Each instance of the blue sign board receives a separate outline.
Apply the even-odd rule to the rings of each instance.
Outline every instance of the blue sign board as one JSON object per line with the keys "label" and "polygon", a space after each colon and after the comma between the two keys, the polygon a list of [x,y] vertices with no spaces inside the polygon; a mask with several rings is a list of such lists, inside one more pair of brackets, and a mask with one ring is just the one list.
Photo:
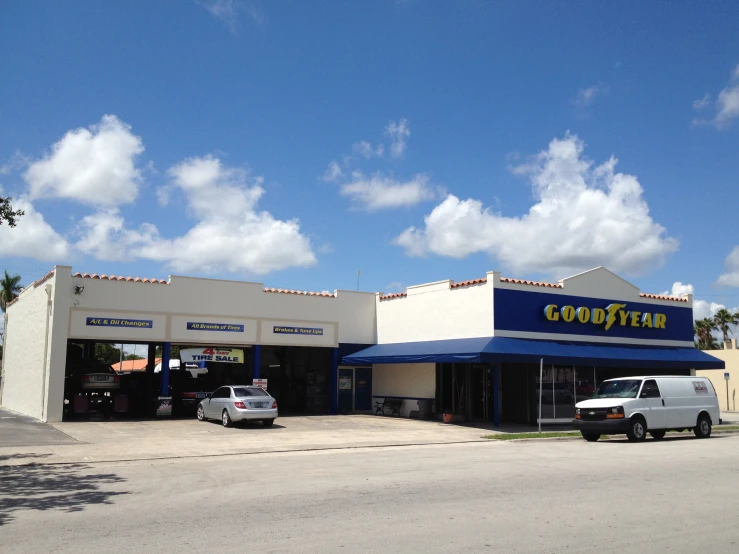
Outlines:
{"label": "blue sign board", "polygon": [[306,335],[323,335],[323,329],[321,328],[293,327],[295,326],[274,326],[272,331],[276,334],[283,334]]}
{"label": "blue sign board", "polygon": [[580,335],[592,337],[613,337],[660,340],[693,341],[693,313],[688,304],[672,306],[582,297],[496,288],[494,292],[494,325],[496,330],[502,330],[537,333]]}
{"label": "blue sign board", "polygon": [[244,332],[244,325],[242,324],[207,323],[203,322],[187,322],[186,326],[187,330],[202,331],[232,332]]}
{"label": "blue sign board", "polygon": [[124,319],[112,318],[104,318],[86,317],[86,326],[109,327],[143,328],[153,328],[153,320]]}

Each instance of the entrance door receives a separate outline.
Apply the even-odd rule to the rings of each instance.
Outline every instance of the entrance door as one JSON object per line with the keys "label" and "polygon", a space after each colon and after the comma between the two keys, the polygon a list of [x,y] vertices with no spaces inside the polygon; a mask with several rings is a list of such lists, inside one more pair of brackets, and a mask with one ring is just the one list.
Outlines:
{"label": "entrance door", "polygon": [[371,411],[372,407],[372,368],[355,368],[355,392],[354,411]]}
{"label": "entrance door", "polygon": [[338,412],[341,414],[347,414],[353,412],[353,388],[354,390],[353,379],[354,368],[349,368],[347,369],[339,369]]}

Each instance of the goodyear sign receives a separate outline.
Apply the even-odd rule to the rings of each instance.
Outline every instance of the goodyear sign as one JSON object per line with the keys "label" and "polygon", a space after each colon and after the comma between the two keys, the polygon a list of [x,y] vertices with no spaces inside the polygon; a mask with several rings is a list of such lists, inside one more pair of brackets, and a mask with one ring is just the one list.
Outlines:
{"label": "goodyear sign", "polygon": [[666,314],[654,312],[644,312],[636,310],[629,310],[626,303],[611,303],[604,308],[583,306],[576,307],[571,305],[558,306],[557,304],[548,304],[543,311],[544,317],[550,321],[562,321],[568,323],[572,322],[602,326],[606,332],[614,326],[666,329],[667,318]]}

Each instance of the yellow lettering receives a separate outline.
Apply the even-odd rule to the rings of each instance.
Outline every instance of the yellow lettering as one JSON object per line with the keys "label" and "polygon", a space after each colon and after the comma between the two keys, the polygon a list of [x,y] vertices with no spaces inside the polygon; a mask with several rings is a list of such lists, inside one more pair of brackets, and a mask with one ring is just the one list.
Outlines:
{"label": "yellow lettering", "polygon": [[629,316],[631,312],[629,311],[620,310],[619,312],[620,320],[620,325],[622,326],[626,326]]}
{"label": "yellow lettering", "polygon": [[591,321],[592,323],[597,325],[601,324],[605,321],[606,315],[605,310],[601,308],[596,308],[592,310]]}
{"label": "yellow lettering", "polygon": [[589,308],[585,307],[579,307],[576,311],[577,319],[582,323],[587,323],[590,319],[591,313]]}
{"label": "yellow lettering", "polygon": [[560,311],[562,318],[565,322],[573,322],[575,315],[575,311],[574,307],[570,306],[563,306]]}
{"label": "yellow lettering", "polygon": [[642,312],[634,311],[632,312],[631,313],[631,326],[634,327],[639,327],[639,320]]}
{"label": "yellow lettering", "polygon": [[553,305],[547,305],[544,310],[544,314],[546,318],[551,321],[559,321],[559,313],[557,310],[557,306],[552,304]]}
{"label": "yellow lettering", "polygon": [[654,328],[661,329],[665,329],[666,323],[666,315],[664,314],[656,313],[654,316]]}
{"label": "yellow lettering", "polygon": [[651,328],[653,327],[653,323],[652,314],[650,313],[644,313],[641,318],[642,322],[642,327],[647,327]]}

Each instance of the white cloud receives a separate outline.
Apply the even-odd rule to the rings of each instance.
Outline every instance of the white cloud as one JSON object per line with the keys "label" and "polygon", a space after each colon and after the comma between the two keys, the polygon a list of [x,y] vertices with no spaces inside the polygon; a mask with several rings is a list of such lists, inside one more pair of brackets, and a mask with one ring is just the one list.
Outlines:
{"label": "white cloud", "polygon": [[[719,129],[723,129],[729,126],[735,118],[739,117],[739,65],[737,65],[732,72],[729,82],[718,94],[715,103],[715,114],[713,118],[709,119],[697,119],[692,120],[694,125],[712,125]],[[710,98],[707,94],[703,100],[699,101],[694,102],[694,108],[697,102],[703,107],[702,102],[704,101],[710,102]]]}
{"label": "white cloud", "polygon": [[224,23],[233,34],[237,34],[237,26],[240,12],[244,12],[255,22],[261,24],[266,21],[266,17],[263,11],[252,2],[236,0],[202,0],[200,3],[209,13]]}
{"label": "white cloud", "polygon": [[496,257],[511,270],[522,273],[539,272],[559,277],[604,264],[615,272],[638,274],[662,265],[667,254],[677,251],[678,241],[667,236],[664,228],[651,219],[648,206],[642,196],[642,187],[635,176],[614,172],[617,161],[614,157],[598,166],[583,156],[584,144],[579,138],[568,133],[564,138],[551,140],[547,150],[541,152],[528,163],[514,168],[514,173],[527,176],[532,184],[536,202],[524,216],[506,217],[485,208],[480,200],[472,199],[462,200],[451,194],[426,217],[424,228],[409,227],[396,238],[394,243],[404,248],[409,255],[435,254],[459,259],[474,253],[485,252]]}
{"label": "white cloud", "polygon": [[398,281],[394,281],[386,285],[385,289],[388,290],[400,290],[402,287],[402,283]]}
{"label": "white cloud", "polygon": [[665,291],[659,294],[663,296],[681,297],[685,295],[694,295],[694,288],[692,284],[684,284],[681,282],[675,282],[672,287],[670,291]]}
{"label": "white cloud", "polygon": [[725,260],[724,264],[725,268],[725,273],[721,274],[717,280],[717,284],[722,286],[739,287],[739,246],[736,246],[730,253]]}
{"label": "white cloud", "polygon": [[339,180],[343,177],[343,173],[338,163],[334,160],[329,163],[327,170],[321,179],[327,182],[335,182]]}
{"label": "white cloud", "polygon": [[429,185],[428,177],[422,174],[418,174],[408,181],[399,181],[378,172],[368,177],[360,172],[354,172],[351,181],[341,186],[341,195],[350,198],[354,206],[367,211],[373,211],[411,206],[435,198],[435,193]]}
{"label": "white cloud", "polygon": [[693,108],[696,110],[701,110],[705,109],[710,106],[711,100],[710,94],[706,93],[701,99],[696,99],[693,103]]}
{"label": "white cloud", "polygon": [[154,225],[146,224],[135,230],[127,229],[122,216],[116,211],[100,212],[84,219],[80,226],[82,238],[76,245],[82,251],[102,259],[142,258],[166,263],[176,271],[190,272],[194,270],[210,273],[227,271],[263,274],[291,267],[306,267],[316,264],[316,259],[309,238],[301,234],[298,220],[280,221],[265,211],[257,212],[257,204],[264,192],[261,178],[250,178],[245,169],[224,167],[218,158],[206,156],[199,158],[191,158],[169,169],[171,191],[180,191],[184,193],[187,205],[186,213],[196,218],[199,222],[182,236],[170,239],[163,237]]}
{"label": "white cloud", "polygon": [[32,163],[23,175],[29,186],[31,198],[55,197],[75,200],[85,204],[99,206],[112,206],[134,202],[137,196],[141,175],[135,164],[136,158],[145,150],[141,138],[131,133],[130,126],[122,122],[114,115],[105,115],[99,124],[68,131],[52,148],[51,152],[42,159]]}
{"label": "white cloud", "polygon": [[0,257],[20,257],[31,258],[47,262],[69,262],[72,253],[69,243],[52,228],[45,220],[42,214],[36,211],[34,207],[28,200],[21,198],[13,201],[13,209],[22,210],[26,213],[19,218],[16,228],[10,228],[7,224],[0,225]]}
{"label": "white cloud", "polygon": [[21,169],[29,164],[31,160],[31,158],[23,154],[20,150],[16,150],[11,156],[6,163],[0,165],[0,175],[7,175],[13,172]]}
{"label": "white cloud", "polygon": [[390,121],[385,128],[385,132],[391,139],[390,154],[392,158],[400,158],[404,156],[408,137],[411,135],[407,119],[403,118],[398,121]]}
{"label": "white cloud", "polygon": [[368,141],[361,141],[354,144],[352,148],[354,153],[359,155],[366,159],[369,159],[373,157],[382,157],[384,153],[384,144],[379,144],[375,149]]}
{"label": "white cloud", "polygon": [[608,91],[608,88],[599,83],[598,84],[579,90],[577,95],[573,101],[574,104],[579,107],[586,107],[591,105],[594,101],[596,97]]}

